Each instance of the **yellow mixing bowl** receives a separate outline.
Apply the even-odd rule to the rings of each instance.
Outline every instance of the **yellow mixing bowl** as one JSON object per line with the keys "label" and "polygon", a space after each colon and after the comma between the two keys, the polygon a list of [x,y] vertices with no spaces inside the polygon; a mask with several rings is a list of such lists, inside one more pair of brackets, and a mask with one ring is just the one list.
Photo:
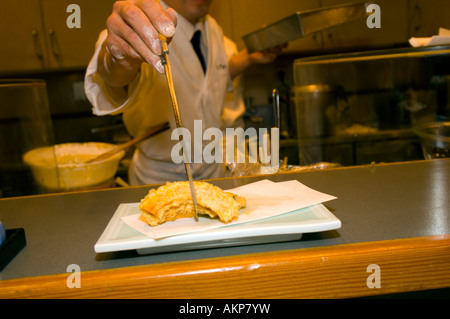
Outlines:
{"label": "yellow mixing bowl", "polygon": [[70,190],[83,189],[100,185],[112,179],[116,174],[119,162],[126,152],[122,151],[108,158],[97,162],[86,164],[85,162],[106,152],[116,146],[112,144],[93,142],[85,143],[72,143],[58,144],[53,147],[46,147],[34,149],[26,153],[23,158],[25,163],[31,167],[33,175],[37,183],[49,192]]}

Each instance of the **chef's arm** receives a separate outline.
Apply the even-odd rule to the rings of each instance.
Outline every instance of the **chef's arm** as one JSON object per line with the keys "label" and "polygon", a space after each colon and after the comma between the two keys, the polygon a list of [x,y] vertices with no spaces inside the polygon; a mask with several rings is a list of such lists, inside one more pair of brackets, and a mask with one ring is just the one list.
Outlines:
{"label": "chef's arm", "polygon": [[258,52],[248,53],[248,49],[245,49],[232,56],[229,61],[229,69],[231,77],[233,78],[237,76],[243,72],[249,67],[255,64],[265,64],[272,63],[281,52],[287,45],[282,45],[266,50]]}

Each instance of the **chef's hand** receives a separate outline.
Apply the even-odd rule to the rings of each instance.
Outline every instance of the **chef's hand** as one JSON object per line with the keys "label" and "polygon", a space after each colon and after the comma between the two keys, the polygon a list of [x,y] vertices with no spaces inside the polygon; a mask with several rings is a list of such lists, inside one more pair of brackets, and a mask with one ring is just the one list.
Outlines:
{"label": "chef's hand", "polygon": [[244,71],[249,67],[255,64],[265,64],[272,63],[283,50],[287,47],[287,43],[282,45],[271,48],[263,51],[248,53],[247,49],[244,49],[236,54],[230,58],[229,63],[229,68],[232,79]]}
{"label": "chef's hand", "polygon": [[282,53],[283,49],[287,47],[287,43],[285,44],[268,49],[262,51],[251,53],[249,54],[249,58],[252,64],[266,64],[274,62],[277,57],[280,53]]}
{"label": "chef's hand", "polygon": [[128,85],[134,78],[139,70],[142,63],[146,62],[153,66],[159,72],[164,73],[164,68],[161,62],[161,47],[158,33],[160,33],[169,39],[174,36],[177,19],[176,11],[170,8],[165,10],[157,0],[127,0],[114,2],[112,14],[107,19],[106,24],[108,35],[99,56],[99,72],[109,85],[118,87]]}

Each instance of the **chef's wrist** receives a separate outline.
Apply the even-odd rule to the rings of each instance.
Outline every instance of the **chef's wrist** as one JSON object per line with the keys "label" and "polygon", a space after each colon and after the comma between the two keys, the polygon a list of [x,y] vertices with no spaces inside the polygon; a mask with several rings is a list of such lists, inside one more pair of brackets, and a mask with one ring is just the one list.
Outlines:
{"label": "chef's wrist", "polygon": [[142,62],[125,60],[123,59],[119,60],[112,55],[107,48],[106,44],[104,43],[100,51],[98,59],[98,71],[100,75],[103,79],[105,83],[112,87],[118,88],[127,86],[135,79],[139,72],[141,67]]}
{"label": "chef's wrist", "polygon": [[231,57],[229,61],[229,68],[231,77],[233,78],[237,76],[243,72],[254,63],[252,61],[250,56],[248,53],[247,49],[243,49]]}

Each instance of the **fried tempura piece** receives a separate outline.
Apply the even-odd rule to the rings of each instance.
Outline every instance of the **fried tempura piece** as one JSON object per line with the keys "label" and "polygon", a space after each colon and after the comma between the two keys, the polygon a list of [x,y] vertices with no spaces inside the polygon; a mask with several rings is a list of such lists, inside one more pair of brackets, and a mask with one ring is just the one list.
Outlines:
{"label": "fried tempura piece", "polygon": [[[140,219],[151,226],[156,226],[167,221],[172,221],[181,218],[195,217],[194,207],[188,182],[180,182],[168,183],[156,189],[152,189],[141,201],[139,207],[141,214]],[[245,198],[222,190],[218,187],[206,182],[193,181],[196,195],[198,212],[200,214],[207,215],[212,218],[218,217],[223,223],[228,223],[238,218],[239,213],[239,209],[245,207]]]}

